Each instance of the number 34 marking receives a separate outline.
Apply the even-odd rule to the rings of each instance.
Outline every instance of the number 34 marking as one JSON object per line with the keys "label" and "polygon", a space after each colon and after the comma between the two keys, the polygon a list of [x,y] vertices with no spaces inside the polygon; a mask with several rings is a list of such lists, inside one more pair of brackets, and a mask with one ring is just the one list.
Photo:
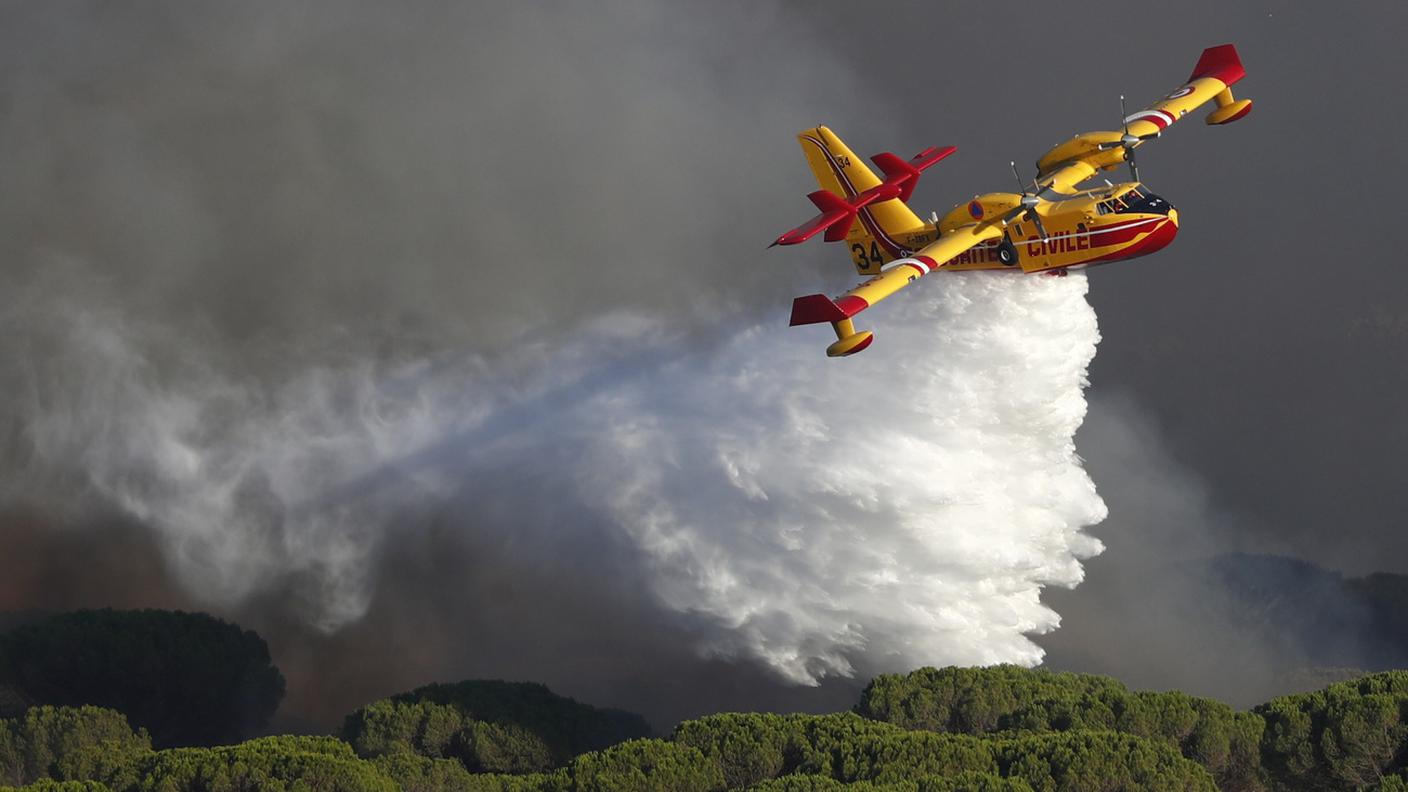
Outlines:
{"label": "number 34 marking", "polygon": [[868,252],[862,243],[854,243],[851,247],[854,262],[857,267],[863,269],[869,269],[883,265],[884,259],[877,243],[872,241]]}

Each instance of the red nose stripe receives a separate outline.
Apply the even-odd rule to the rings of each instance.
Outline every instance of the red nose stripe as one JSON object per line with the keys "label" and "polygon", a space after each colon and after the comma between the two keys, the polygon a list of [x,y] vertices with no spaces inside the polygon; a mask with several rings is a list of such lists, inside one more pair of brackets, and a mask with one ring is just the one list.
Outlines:
{"label": "red nose stripe", "polygon": [[1126,248],[1103,256],[1091,259],[1087,263],[1121,260],[1142,256],[1158,251],[1172,242],[1178,231],[1178,226],[1170,220],[1165,219],[1150,233],[1142,239]]}

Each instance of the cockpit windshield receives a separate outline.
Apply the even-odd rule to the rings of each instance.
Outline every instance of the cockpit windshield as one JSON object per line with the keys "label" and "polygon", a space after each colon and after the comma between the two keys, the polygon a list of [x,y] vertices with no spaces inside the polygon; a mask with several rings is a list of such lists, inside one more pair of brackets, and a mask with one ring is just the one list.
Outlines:
{"label": "cockpit windshield", "polygon": [[[1122,197],[1126,203],[1127,209],[1121,211],[1139,213],[1168,215],[1172,207],[1161,197],[1147,191],[1135,190]],[[1133,197],[1138,194],[1138,199]]]}
{"label": "cockpit windshield", "polygon": [[1170,208],[1169,204],[1157,195],[1138,188],[1132,188],[1116,197],[1112,197],[1100,202],[1097,206],[1098,213],[1102,215],[1108,214],[1129,213],[1162,214],[1167,215]]}
{"label": "cockpit windshield", "polygon": [[1098,204],[1098,210],[1101,215],[1127,212],[1132,211],[1130,207],[1139,204],[1145,199],[1145,195],[1137,188],[1133,188],[1117,196],[1112,195]]}

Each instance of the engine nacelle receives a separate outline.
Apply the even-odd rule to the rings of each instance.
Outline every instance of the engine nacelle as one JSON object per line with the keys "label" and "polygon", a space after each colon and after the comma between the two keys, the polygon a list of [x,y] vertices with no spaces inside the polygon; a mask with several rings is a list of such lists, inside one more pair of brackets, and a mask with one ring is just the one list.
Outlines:
{"label": "engine nacelle", "polygon": [[1077,160],[1083,160],[1096,169],[1109,170],[1122,164],[1124,160],[1122,149],[1114,148],[1104,152],[1099,149],[1102,144],[1115,144],[1121,140],[1121,133],[1100,131],[1079,134],[1051,149],[1036,163],[1040,174],[1044,176],[1056,170],[1066,163]]}

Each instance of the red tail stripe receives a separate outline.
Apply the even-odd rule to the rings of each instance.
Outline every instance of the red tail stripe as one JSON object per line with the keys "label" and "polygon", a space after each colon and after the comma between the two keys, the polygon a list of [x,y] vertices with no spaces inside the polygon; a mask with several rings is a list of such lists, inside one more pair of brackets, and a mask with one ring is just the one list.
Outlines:
{"label": "red tail stripe", "polygon": [[[898,256],[900,248],[896,242],[883,232],[871,215],[869,209],[863,208],[859,212],[862,223],[869,233],[893,256]],[[833,155],[823,142],[813,137],[804,135],[803,139],[817,146],[826,158],[834,173],[843,186],[849,196],[855,196],[858,192]]]}

